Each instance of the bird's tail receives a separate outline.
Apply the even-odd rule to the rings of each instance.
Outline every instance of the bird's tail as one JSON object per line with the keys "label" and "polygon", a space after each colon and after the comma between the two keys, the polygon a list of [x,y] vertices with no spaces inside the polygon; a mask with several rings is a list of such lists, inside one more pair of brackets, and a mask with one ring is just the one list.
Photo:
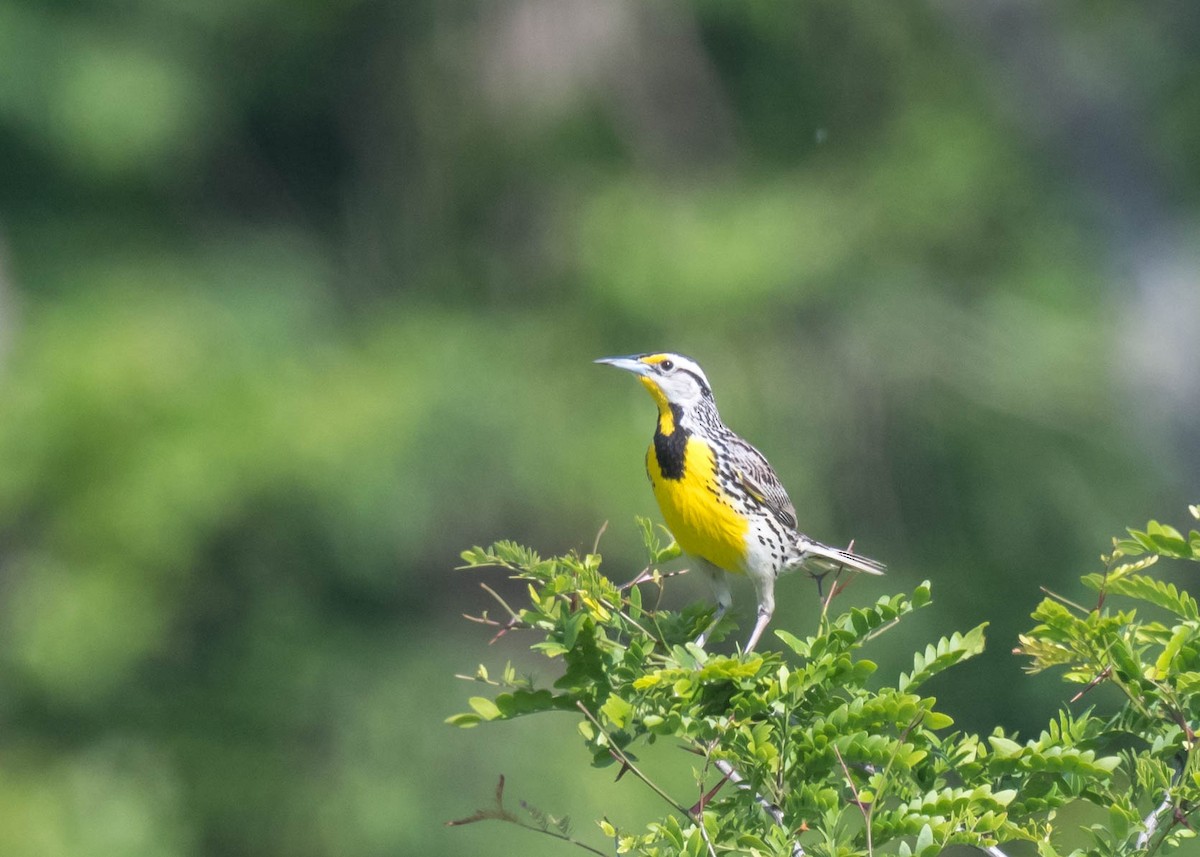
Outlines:
{"label": "bird's tail", "polygon": [[885,572],[886,566],[878,561],[856,554],[851,551],[830,547],[802,536],[797,545],[799,557],[796,565],[820,573],[845,568],[864,573],[882,576]]}

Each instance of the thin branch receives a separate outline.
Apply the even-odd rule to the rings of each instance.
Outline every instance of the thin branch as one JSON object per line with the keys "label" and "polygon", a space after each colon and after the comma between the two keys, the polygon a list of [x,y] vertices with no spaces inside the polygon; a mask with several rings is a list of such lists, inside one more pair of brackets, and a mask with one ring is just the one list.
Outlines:
{"label": "thin branch", "polygon": [[484,678],[479,675],[453,674],[455,678],[467,681],[484,683],[494,687],[503,687],[502,683],[488,678]]}
{"label": "thin branch", "polygon": [[[495,792],[495,808],[490,810],[477,810],[472,816],[445,822],[445,826],[461,826],[487,820],[504,821],[534,832],[544,834],[575,845],[593,854],[608,857],[606,853],[572,837],[566,832],[528,823],[503,806],[503,796],[505,781],[504,775],[500,775]],[[527,806],[525,811],[530,811]]]}
{"label": "thin branch", "polygon": [[822,596],[821,607],[818,624],[818,629],[826,627],[828,609],[833,599],[839,591],[837,582],[841,575],[844,567],[840,566],[836,572],[825,572],[819,576],[813,575],[818,583],[818,590],[819,594],[825,577],[830,574],[834,574],[834,579],[827,593]]}
{"label": "thin branch", "polygon": [[689,810],[677,802],[659,786],[642,773],[627,755],[618,747],[596,717],[578,700],[575,705],[599,731],[607,739],[611,755],[657,794],[665,801],[683,815],[689,816]]}
{"label": "thin branch", "polygon": [[654,637],[648,630],[635,620],[618,605],[615,605],[603,598],[597,598],[598,603],[615,613],[631,624],[647,637]]}
{"label": "thin branch", "polygon": [[854,802],[862,814],[864,821],[868,857],[873,857],[872,810],[873,805],[866,805],[861,799],[859,791],[841,754],[836,744],[831,744],[832,747],[854,797]]}
{"label": "thin branch", "polygon": [[648,565],[641,570],[634,578],[619,586],[617,591],[624,592],[644,582],[649,582],[653,580],[653,567]]}
{"label": "thin branch", "polygon": [[513,610],[498,593],[486,584],[481,582],[480,586],[494,598],[505,610],[513,620],[520,621],[520,614]]}
{"label": "thin branch", "polygon": [[1040,591],[1063,604],[1073,608],[1085,615],[1092,611],[1075,602],[1068,599],[1044,586],[1039,586]]}
{"label": "thin branch", "polygon": [[901,619],[898,617],[883,624],[870,632],[862,638],[863,645],[868,643],[891,629],[900,623]]}
{"label": "thin branch", "polygon": [[1112,665],[1108,665],[1082,689],[1069,700],[1067,704],[1073,704],[1105,680],[1111,676],[1113,669]]}
{"label": "thin branch", "polygon": [[609,522],[606,520],[600,528],[595,538],[592,551],[593,554],[598,553],[598,548],[600,540],[608,528]]}
{"label": "thin branch", "polygon": [[510,618],[507,622],[502,623],[487,616],[486,612],[478,617],[463,613],[462,617],[471,622],[501,629],[489,640],[489,646],[512,630],[531,630],[534,626],[526,622]]}
{"label": "thin branch", "polygon": [[542,828],[517,819],[513,823],[520,827],[536,832],[541,833],[577,846],[593,854],[600,855],[600,857],[608,857],[607,853],[585,843],[567,834],[564,834],[549,828]]}

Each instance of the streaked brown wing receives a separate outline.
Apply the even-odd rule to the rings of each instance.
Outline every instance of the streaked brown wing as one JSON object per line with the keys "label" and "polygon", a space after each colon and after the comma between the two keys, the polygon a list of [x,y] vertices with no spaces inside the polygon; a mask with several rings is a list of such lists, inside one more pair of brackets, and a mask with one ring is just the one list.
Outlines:
{"label": "streaked brown wing", "polygon": [[731,446],[730,454],[732,467],[742,486],[750,497],[768,509],[780,523],[792,529],[797,528],[797,521],[793,504],[764,456],[753,447],[744,443]]}

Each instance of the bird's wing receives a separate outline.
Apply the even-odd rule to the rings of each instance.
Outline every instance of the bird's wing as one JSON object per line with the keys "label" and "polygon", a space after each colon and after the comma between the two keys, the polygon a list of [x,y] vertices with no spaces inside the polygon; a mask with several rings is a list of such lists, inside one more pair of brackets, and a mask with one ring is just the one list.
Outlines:
{"label": "bird's wing", "polygon": [[776,475],[762,454],[756,449],[748,444],[732,444],[730,450],[731,465],[736,477],[750,498],[762,505],[781,523],[792,529],[796,529],[797,521],[794,506]]}

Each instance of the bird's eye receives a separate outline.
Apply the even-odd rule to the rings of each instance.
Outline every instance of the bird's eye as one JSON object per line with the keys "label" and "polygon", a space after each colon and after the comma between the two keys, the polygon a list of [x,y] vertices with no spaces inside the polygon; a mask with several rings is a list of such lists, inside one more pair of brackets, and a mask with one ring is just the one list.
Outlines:
{"label": "bird's eye", "polygon": [[666,372],[673,370],[674,364],[671,360],[667,359],[661,362],[660,365],[661,369]]}

